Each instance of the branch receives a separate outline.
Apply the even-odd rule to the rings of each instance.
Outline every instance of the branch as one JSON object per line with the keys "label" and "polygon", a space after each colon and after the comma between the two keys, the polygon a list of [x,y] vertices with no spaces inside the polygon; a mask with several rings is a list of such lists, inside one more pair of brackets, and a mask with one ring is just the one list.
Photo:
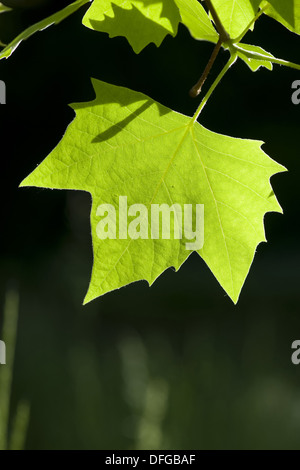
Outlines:
{"label": "branch", "polygon": [[213,5],[211,1],[212,0],[202,0],[200,1],[205,1],[206,4],[210,13],[211,13],[213,19],[216,26],[217,31],[222,41],[222,42],[226,42],[230,40],[230,37],[228,33],[225,29]]}
{"label": "branch", "polygon": [[189,93],[191,97],[195,98],[196,97],[200,94],[202,87],[207,79],[208,75],[211,70],[220,50],[222,45],[222,41],[221,37],[220,37],[214,49],[210,59],[202,75],[199,80],[192,88]]}
{"label": "branch", "polygon": [[236,60],[237,58],[237,53],[233,54],[232,54],[229,60],[216,79],[203,99],[196,111],[192,119],[192,124],[194,124],[197,120],[204,107],[212,94],[217,86],[220,82],[224,76]]}
{"label": "branch", "polygon": [[210,0],[201,0],[205,1],[215,23],[217,31],[219,35],[219,39],[215,47],[207,65],[203,73],[198,81],[192,88],[189,93],[192,98],[197,97],[200,93],[203,86],[212,68],[221,48],[222,44],[230,41],[230,37],[223,25],[213,5]]}

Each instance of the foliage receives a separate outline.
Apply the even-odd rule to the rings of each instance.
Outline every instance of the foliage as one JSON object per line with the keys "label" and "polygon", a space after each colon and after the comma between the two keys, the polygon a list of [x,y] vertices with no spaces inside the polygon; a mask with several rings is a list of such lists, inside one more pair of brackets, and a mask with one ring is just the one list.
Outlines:
{"label": "foliage", "polygon": [[[206,69],[191,94],[198,95],[221,47],[230,53],[229,60],[209,89],[192,117],[183,116],[136,92],[93,80],[96,96],[95,101],[74,105],[76,116],[59,145],[21,185],[63,189],[77,189],[91,192],[92,198],[91,223],[94,253],[93,274],[85,303],[102,294],[135,281],[145,279],[151,284],[166,268],[174,266],[177,270],[192,252],[184,249],[184,240],[151,240],[138,237],[134,240],[100,240],[97,236],[97,207],[104,203],[116,205],[120,196],[127,195],[129,204],[143,203],[148,207],[152,204],[205,204],[204,245],[198,252],[232,300],[236,303],[249,270],[258,244],[265,240],[263,220],[266,211],[281,211],[269,182],[271,175],[286,170],[261,151],[262,142],[237,139],[213,133],[200,125],[198,119],[209,98],[228,70],[240,58],[255,72],[262,66],[272,71],[274,64],[280,64],[300,70],[300,66],[274,56],[256,45],[242,44],[242,39],[262,15],[267,14],[295,33],[300,34],[300,1],[272,0],[268,2],[256,0],[206,0],[207,11],[197,0],[94,0],[84,16],[82,24],[94,30],[108,33],[110,37],[124,36],[137,54],[151,42],[159,46],[168,33],[175,37],[180,21],[188,28],[193,38],[213,43],[215,49]],[[77,0],[69,6],[28,29],[2,50],[0,59],[9,57],[20,43],[36,32],[61,21],[90,0]]]}

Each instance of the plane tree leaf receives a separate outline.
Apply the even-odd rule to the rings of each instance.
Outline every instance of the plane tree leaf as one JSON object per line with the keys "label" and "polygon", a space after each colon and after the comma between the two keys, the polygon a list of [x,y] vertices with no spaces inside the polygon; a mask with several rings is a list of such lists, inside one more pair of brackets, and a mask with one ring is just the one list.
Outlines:
{"label": "plane tree leaf", "polygon": [[174,36],[177,34],[178,24],[181,21],[190,31],[193,37],[198,39],[209,40],[215,42],[217,39],[217,34],[209,18],[202,5],[196,0],[94,0],[83,20],[83,24],[92,29],[108,33],[110,37],[125,36],[136,53],[138,53],[151,42],[159,46],[167,34]]}
{"label": "plane tree leaf", "polygon": [[196,0],[175,0],[180,12],[181,22],[189,29],[190,33],[195,39],[200,40],[205,40],[217,43],[218,39],[218,35],[202,5]]}
{"label": "plane tree leaf", "polygon": [[261,148],[262,142],[233,138],[211,132],[192,119],[163,106],[144,95],[124,88],[93,80],[96,97],[92,102],[72,105],[76,115],[59,144],[47,158],[22,182],[21,186],[30,186],[88,191],[92,196],[91,220],[94,260],[91,280],[85,302],[138,280],[147,280],[151,285],[161,273],[172,266],[177,270],[192,252],[184,237],[180,239],[144,238],[121,237],[102,239],[98,234],[99,215],[98,208],[107,203],[116,210],[116,221],[120,215],[119,203],[121,197],[127,197],[128,207],[134,204],[142,204],[150,210],[153,204],[181,205],[191,204],[194,211],[197,204],[204,204],[204,246],[196,250],[233,301],[237,301],[254,256],[257,245],[265,239],[263,219],[266,212],[273,211],[282,212],[270,185],[270,176],[285,169],[267,156]]}
{"label": "plane tree leaf", "polygon": [[232,39],[234,39],[241,35],[255,17],[258,10],[258,4],[257,0],[212,0],[213,5],[215,8],[222,23],[226,30],[229,34]]}
{"label": "plane tree leaf", "polygon": [[269,0],[269,2],[265,1],[262,2],[261,7],[265,9],[265,13],[276,20],[282,24],[291,31],[300,34],[300,0]]}
{"label": "plane tree leaf", "polygon": [[176,35],[180,18],[179,11],[174,1],[154,0],[95,0],[92,4],[83,19],[83,24],[88,27],[95,30],[108,33],[110,37],[125,36],[137,54],[145,47],[152,42],[159,46],[167,34]]}

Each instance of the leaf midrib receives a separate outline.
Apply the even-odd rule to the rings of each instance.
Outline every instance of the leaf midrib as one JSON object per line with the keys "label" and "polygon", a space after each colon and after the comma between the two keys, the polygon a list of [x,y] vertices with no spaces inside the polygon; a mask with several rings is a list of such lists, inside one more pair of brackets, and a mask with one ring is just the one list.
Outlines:
{"label": "leaf midrib", "polygon": [[[151,205],[155,199],[160,187],[164,182],[165,184],[165,178],[180,148],[183,144],[186,136],[190,130],[190,123],[183,127],[186,127],[186,130],[179,143],[167,166],[167,167],[159,183],[158,184],[153,197],[147,207],[148,211]],[[131,244],[133,240],[131,239],[130,239],[126,247],[120,256],[115,264],[110,270],[102,281],[99,287],[101,289],[103,285],[103,284],[107,279],[111,272],[116,269],[116,267],[126,252],[128,251]]]}

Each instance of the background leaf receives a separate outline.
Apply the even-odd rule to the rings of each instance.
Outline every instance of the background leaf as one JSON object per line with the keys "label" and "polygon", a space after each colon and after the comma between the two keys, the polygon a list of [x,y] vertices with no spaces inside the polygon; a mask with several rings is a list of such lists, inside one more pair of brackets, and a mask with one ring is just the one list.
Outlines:
{"label": "background leaf", "polygon": [[223,25],[230,36],[233,39],[237,38],[247,27],[256,15],[258,7],[256,0],[211,0],[216,10]]}
{"label": "background leaf", "polygon": [[152,42],[159,46],[167,34],[174,36],[177,34],[178,23],[181,21],[190,31],[191,35],[196,39],[217,42],[218,36],[203,6],[196,0],[125,0],[94,0],[83,20],[84,25],[95,30],[108,33],[110,37],[122,36],[126,37],[135,52],[138,53],[145,47]]}
{"label": "background leaf", "polygon": [[261,7],[267,6],[265,13],[270,16],[290,30],[295,33],[300,34],[300,0],[270,0],[269,2],[263,1]]}
{"label": "background leaf", "polygon": [[110,37],[125,36],[137,54],[145,47],[152,42],[159,46],[167,34],[176,35],[180,17],[179,12],[174,0],[166,2],[162,0],[113,0],[94,0],[94,1],[84,17],[83,24],[92,29],[108,33]]}
{"label": "background leaf", "polygon": [[176,3],[180,11],[181,19],[182,23],[188,28],[191,34],[195,39],[211,41],[216,43],[218,40],[218,35],[211,22],[206,12],[201,4],[196,0],[175,0]]}
{"label": "background leaf", "polygon": [[27,39],[37,32],[45,29],[54,24],[58,24],[66,18],[71,14],[76,11],[82,6],[92,0],[78,0],[59,11],[35,24],[31,26],[24,31],[20,34],[9,44],[0,52],[0,60],[4,58],[8,58],[14,52],[21,42]]}
{"label": "background leaf", "polygon": [[1,3],[0,4],[0,13],[4,13],[3,12],[11,10],[10,8],[6,6]]}

